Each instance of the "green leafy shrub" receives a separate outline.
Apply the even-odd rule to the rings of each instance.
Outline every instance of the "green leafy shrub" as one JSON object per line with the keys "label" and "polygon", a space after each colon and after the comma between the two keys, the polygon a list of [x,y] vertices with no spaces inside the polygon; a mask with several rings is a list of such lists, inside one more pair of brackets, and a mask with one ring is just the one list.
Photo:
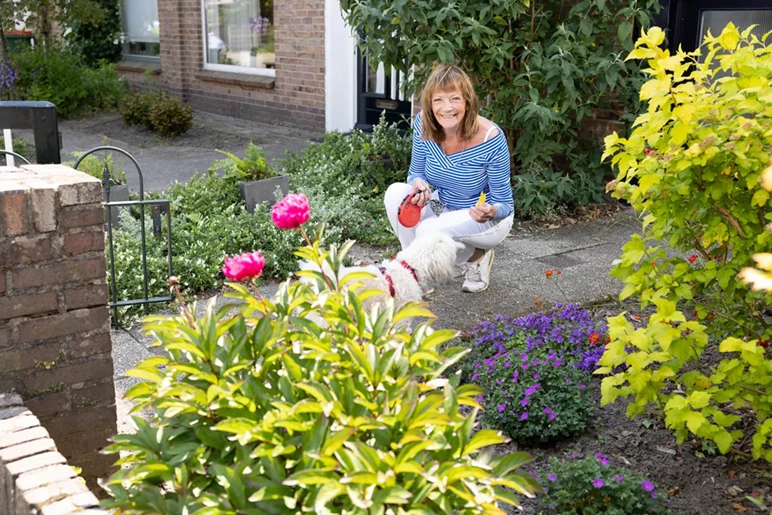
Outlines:
{"label": "green leafy shrub", "polygon": [[96,68],[104,62],[117,62],[121,57],[122,48],[120,43],[121,33],[121,17],[118,0],[95,0],[88,5],[90,16],[83,16],[82,9],[68,9],[65,15],[68,30],[65,35],[69,48],[75,53],[82,56],[83,60],[88,66]]}
{"label": "green leafy shrub", "polygon": [[[534,193],[532,199],[524,208],[538,215],[558,206],[597,201],[602,193],[604,177],[612,171],[599,160],[601,152],[599,142],[581,139],[583,124],[599,111],[621,112],[623,123],[631,123],[640,106],[636,93],[644,79],[636,62],[624,62],[620,49],[631,50],[633,46],[633,26],[649,27],[652,13],[659,10],[659,2],[626,0],[571,2],[550,1],[535,3],[524,0],[501,2],[458,1],[450,5],[444,0],[390,3],[385,9],[382,0],[341,0],[341,9],[349,25],[360,28],[368,37],[360,42],[366,46],[372,59],[404,72],[409,79],[403,84],[408,93],[423,85],[435,62],[457,63],[469,73],[480,97],[486,100],[483,113],[502,127],[512,148],[514,182],[519,180],[516,174],[528,174],[526,180]],[[541,180],[557,182],[562,188],[537,188]]]}
{"label": "green leafy shrub", "polygon": [[[772,363],[764,353],[772,334],[769,322],[770,296],[750,290],[734,277],[752,262],[752,256],[771,247],[769,194],[759,179],[771,160],[772,99],[764,85],[772,78],[772,54],[768,45],[746,30],[742,34],[730,23],[718,37],[707,36],[697,53],[671,55],[659,48],[665,34],[655,27],[641,37],[627,59],[647,59],[649,79],[639,92],[650,108],[640,117],[629,139],[614,134],[606,138],[606,154],[619,169],[617,183],[610,186],[643,214],[643,236],[635,235],[623,248],[623,256],[611,274],[626,282],[620,298],[638,296],[642,306],[656,305],[656,311],[644,326],[635,328],[623,315],[609,319],[610,339],[598,373],[609,373],[622,363],[627,369],[602,380],[602,401],[605,405],[619,397],[633,397],[626,412],[631,418],[640,415],[650,403],[663,408],[666,426],[674,430],[680,443],[690,434],[715,442],[720,451],[727,454],[736,442],[750,441],[753,457],[772,461],[772,384],[769,380]],[[723,339],[732,334],[716,347],[708,338]],[[670,252],[660,242],[667,242]]]}
{"label": "green leafy shrub", "polygon": [[95,70],[91,70],[82,64],[79,56],[52,45],[48,47],[38,46],[11,55],[11,57],[18,74],[15,85],[15,96],[21,100],[48,101],[56,105],[58,117],[68,118],[76,115],[87,109],[103,110],[116,108],[125,91],[125,82],[119,78],[113,66],[105,65]]}
{"label": "green leafy shrub", "polygon": [[149,120],[152,130],[165,137],[174,137],[182,135],[192,127],[193,107],[183,102],[179,97],[163,95],[155,97],[155,101],[151,103],[151,108],[149,114]]}
{"label": "green leafy shrub", "polygon": [[[240,300],[237,315],[211,305],[200,319],[185,306],[179,316],[149,318],[145,327],[169,354],[145,360],[127,374],[144,379],[126,393],[136,408],[151,411],[149,423],[136,416],[137,435],[117,435],[106,451],[127,453],[105,487],[112,498],[103,504],[128,515],[146,513],[307,513],[414,513],[503,514],[496,501],[517,505],[517,498],[508,488],[530,497],[537,484],[517,468],[533,459],[524,452],[493,457],[485,448],[507,440],[500,433],[490,430],[474,431],[479,389],[442,378],[442,373],[464,354],[461,348],[439,349],[454,333],[448,330],[428,333],[429,323],[418,324],[411,335],[398,329],[399,322],[433,315],[415,303],[396,310],[393,302],[369,312],[362,308],[364,297],[344,291],[360,280],[355,275],[341,276],[340,269],[348,245],[326,252],[316,247],[299,249],[299,257],[329,264],[332,275],[309,278],[323,294],[323,303],[308,284],[286,282],[274,300],[255,298],[244,285],[234,284],[233,296]],[[460,405],[473,408],[463,416]]]}
{"label": "green leafy shrub", "polygon": [[268,165],[264,151],[252,142],[248,142],[245,158],[241,158],[229,152],[216,150],[229,158],[212,164],[214,168],[220,170],[226,170],[226,173],[234,175],[238,180],[246,182],[262,180],[274,177],[278,174]]}
{"label": "green leafy shrub", "polygon": [[579,460],[570,459],[561,461],[554,457],[550,461],[550,471],[546,481],[542,481],[546,493],[540,499],[541,504],[547,508],[548,512],[560,515],[643,515],[666,514],[673,512],[665,505],[665,493],[655,488],[653,484],[631,471],[621,468],[610,466],[606,457],[601,454]]}
{"label": "green leafy shrub", "polygon": [[[92,153],[85,157],[79,164],[77,169],[103,181],[104,169],[106,165],[110,173],[111,182],[116,185],[127,183],[126,175],[120,163],[115,164],[113,158],[112,153],[106,153],[101,157]],[[76,151],[72,153],[77,160],[84,152]],[[76,162],[64,163],[67,166],[73,167]]]}
{"label": "green leafy shrub", "polygon": [[128,125],[141,125],[147,129],[158,133],[165,137],[180,136],[189,130],[192,125],[193,108],[175,96],[170,96],[159,90],[145,93],[137,92],[127,96],[120,108],[120,113],[123,121]]}

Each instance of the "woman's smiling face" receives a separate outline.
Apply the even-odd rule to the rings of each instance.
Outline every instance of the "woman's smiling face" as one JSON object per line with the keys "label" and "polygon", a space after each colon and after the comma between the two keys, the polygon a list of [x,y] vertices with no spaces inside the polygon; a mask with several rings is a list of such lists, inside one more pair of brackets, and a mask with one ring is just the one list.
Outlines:
{"label": "woman's smiling face", "polygon": [[432,97],[432,110],[435,117],[446,133],[449,131],[454,131],[460,128],[462,122],[466,111],[466,102],[462,94],[458,89],[451,91],[436,91]]}

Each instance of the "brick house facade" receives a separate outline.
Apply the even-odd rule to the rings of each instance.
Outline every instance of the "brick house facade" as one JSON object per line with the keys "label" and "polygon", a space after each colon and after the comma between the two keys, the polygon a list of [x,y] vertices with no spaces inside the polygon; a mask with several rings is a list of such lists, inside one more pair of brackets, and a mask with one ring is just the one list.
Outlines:
{"label": "brick house facade", "polygon": [[317,130],[325,130],[325,0],[276,0],[273,10],[275,55],[275,75],[206,69],[205,57],[203,9],[201,0],[157,0],[160,44],[160,53],[157,59],[134,60],[129,58],[118,64],[119,71],[135,86],[142,88],[158,88],[178,96],[200,110],[257,121],[279,122]]}

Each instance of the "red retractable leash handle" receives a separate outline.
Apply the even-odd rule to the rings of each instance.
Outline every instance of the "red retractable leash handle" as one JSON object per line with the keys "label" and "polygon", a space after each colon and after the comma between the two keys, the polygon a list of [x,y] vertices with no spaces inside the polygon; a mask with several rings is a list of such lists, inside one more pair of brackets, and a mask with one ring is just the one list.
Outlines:
{"label": "red retractable leash handle", "polygon": [[401,225],[407,228],[411,228],[417,225],[420,220],[421,212],[423,207],[416,204],[412,203],[413,196],[419,192],[415,191],[410,193],[404,197],[398,208],[398,220]]}

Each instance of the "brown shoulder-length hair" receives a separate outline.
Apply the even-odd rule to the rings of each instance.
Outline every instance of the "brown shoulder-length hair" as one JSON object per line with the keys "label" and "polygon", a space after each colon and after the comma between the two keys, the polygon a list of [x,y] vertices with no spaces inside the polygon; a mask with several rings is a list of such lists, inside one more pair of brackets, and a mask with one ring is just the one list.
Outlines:
{"label": "brown shoulder-length hair", "polygon": [[433,96],[438,92],[447,92],[460,91],[465,101],[466,109],[460,129],[460,138],[467,141],[478,132],[478,109],[479,105],[478,98],[469,76],[458,66],[446,64],[439,64],[431,73],[424,87],[421,95],[422,119],[422,139],[440,143],[445,140],[444,130],[434,115],[432,107]]}

